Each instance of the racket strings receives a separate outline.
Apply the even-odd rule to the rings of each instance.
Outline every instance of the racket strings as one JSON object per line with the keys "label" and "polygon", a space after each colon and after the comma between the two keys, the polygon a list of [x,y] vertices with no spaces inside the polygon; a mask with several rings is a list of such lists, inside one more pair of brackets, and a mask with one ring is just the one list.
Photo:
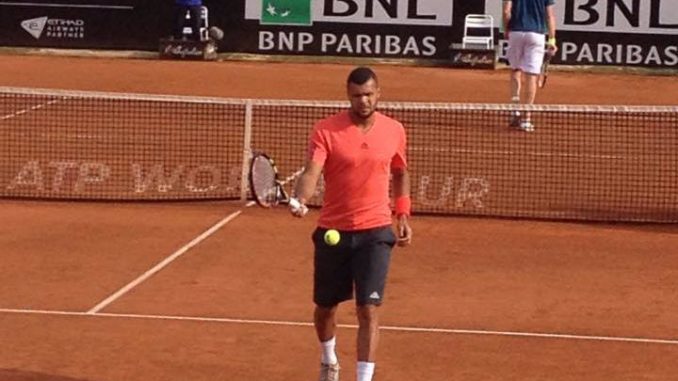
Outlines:
{"label": "racket strings", "polygon": [[275,203],[280,197],[280,190],[276,180],[277,178],[277,172],[271,163],[266,158],[258,157],[254,159],[252,166],[252,189],[255,197],[260,201],[267,204]]}

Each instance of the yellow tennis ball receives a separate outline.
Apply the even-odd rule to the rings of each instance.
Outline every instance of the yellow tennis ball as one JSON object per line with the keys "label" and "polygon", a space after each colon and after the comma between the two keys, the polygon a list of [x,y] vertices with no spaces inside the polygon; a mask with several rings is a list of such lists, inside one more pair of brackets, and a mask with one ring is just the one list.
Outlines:
{"label": "yellow tennis ball", "polygon": [[340,234],[337,230],[333,229],[330,229],[325,232],[324,237],[324,241],[327,245],[332,246],[334,246],[338,244],[341,238]]}

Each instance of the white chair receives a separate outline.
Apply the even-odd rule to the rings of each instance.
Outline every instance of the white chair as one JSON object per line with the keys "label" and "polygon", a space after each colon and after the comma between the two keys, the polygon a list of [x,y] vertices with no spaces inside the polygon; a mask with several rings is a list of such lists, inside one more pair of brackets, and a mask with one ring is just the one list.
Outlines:
{"label": "white chair", "polygon": [[467,45],[483,45],[487,49],[494,49],[494,20],[491,15],[479,14],[470,14],[465,17],[464,35],[462,42],[462,48],[466,48]]}
{"label": "white chair", "polygon": [[[205,6],[201,6],[200,19],[201,17],[199,32],[201,41],[205,41],[209,39],[209,33],[208,31],[209,25],[208,18],[209,20],[208,12],[208,8]],[[192,31],[191,27],[187,26],[183,30],[183,35],[191,35]],[[185,16],[186,20],[190,20],[191,16],[190,17],[190,12],[187,11]]]}

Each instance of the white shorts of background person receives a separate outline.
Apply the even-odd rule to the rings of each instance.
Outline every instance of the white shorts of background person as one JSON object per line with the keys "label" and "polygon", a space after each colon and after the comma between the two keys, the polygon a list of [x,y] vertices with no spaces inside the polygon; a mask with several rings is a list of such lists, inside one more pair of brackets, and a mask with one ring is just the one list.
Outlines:
{"label": "white shorts of background person", "polygon": [[507,53],[507,57],[511,68],[515,70],[519,70],[528,74],[539,75],[544,58],[546,38],[544,34],[531,32],[511,32],[509,36],[509,44]]}

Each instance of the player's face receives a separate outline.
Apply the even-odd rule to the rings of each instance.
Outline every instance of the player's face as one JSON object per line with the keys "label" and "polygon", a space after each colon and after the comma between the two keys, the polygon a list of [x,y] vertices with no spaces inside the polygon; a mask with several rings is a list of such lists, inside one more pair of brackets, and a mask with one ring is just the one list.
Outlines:
{"label": "player's face", "polygon": [[380,94],[380,90],[378,84],[373,78],[361,85],[350,83],[347,85],[347,91],[351,106],[351,110],[354,116],[364,119],[369,118],[374,113]]}

